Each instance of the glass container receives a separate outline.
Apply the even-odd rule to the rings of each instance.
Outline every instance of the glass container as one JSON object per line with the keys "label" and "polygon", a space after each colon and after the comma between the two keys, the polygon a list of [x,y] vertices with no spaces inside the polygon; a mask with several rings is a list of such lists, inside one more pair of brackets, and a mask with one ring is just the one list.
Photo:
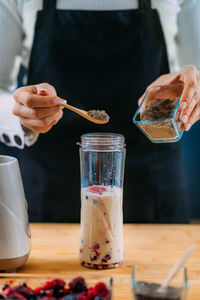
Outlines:
{"label": "glass container", "polygon": [[82,136],[80,146],[81,178],[81,226],[80,249],[80,257],[82,265],[91,268],[100,269],[113,268],[118,266],[123,260],[123,216],[122,212],[123,190],[124,169],[125,159],[125,141],[123,135],[112,133],[90,133]]}
{"label": "glass container", "polygon": [[187,270],[186,268],[181,268],[177,273],[170,283],[168,287],[161,292],[157,291],[162,282],[166,279],[166,277],[170,270],[170,267],[166,265],[162,265],[146,266],[142,265],[138,266],[134,265],[132,269],[132,280],[131,284],[133,291],[133,300],[152,300],[150,299],[159,300],[186,300],[187,298],[188,285]]}
{"label": "glass container", "polygon": [[[184,84],[180,83],[179,84],[163,85],[150,87],[145,94],[143,99],[133,118],[133,123],[154,143],[165,143],[176,142],[180,140],[184,132],[180,118],[179,120],[180,114],[180,108],[179,110],[180,99],[182,95]],[[167,118],[162,118],[154,120],[141,120],[141,117],[149,102],[155,100],[165,100],[167,99],[172,101],[176,104],[170,114]],[[163,114],[166,114],[168,107],[166,106]],[[154,107],[154,111],[158,108]],[[160,116],[162,114],[159,111]]]}

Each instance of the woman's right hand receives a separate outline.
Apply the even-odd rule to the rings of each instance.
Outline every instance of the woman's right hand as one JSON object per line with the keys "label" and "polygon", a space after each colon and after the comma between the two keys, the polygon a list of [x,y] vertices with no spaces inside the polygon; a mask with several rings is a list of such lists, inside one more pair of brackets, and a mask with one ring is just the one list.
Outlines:
{"label": "woman's right hand", "polygon": [[13,95],[15,100],[15,104],[13,110],[13,114],[19,117],[22,125],[26,128],[38,133],[46,133],[62,118],[63,114],[62,109],[64,108],[58,104],[62,102],[66,103],[66,101],[58,97],[55,90],[53,86],[52,86],[47,83],[41,83],[43,84],[31,85],[19,88],[15,91]]}

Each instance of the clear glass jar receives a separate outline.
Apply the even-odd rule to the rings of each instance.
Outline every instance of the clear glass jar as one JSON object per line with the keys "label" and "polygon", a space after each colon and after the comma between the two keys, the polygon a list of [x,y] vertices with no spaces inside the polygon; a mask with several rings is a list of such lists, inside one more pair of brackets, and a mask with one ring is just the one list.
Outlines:
{"label": "clear glass jar", "polygon": [[[154,86],[148,89],[144,96],[142,101],[133,118],[133,121],[148,138],[154,143],[167,143],[176,142],[180,140],[184,132],[180,118],[180,113],[181,111],[179,106],[183,91],[184,85],[185,84],[180,83],[176,84],[164,85],[158,86]],[[176,104],[173,109],[170,116],[164,118],[159,120],[158,119],[154,120],[141,120],[141,114],[145,109],[150,101],[154,100],[162,100],[175,101]],[[167,108],[165,106],[165,114],[169,109],[169,103]],[[158,112],[159,108],[154,107],[154,111]]]}
{"label": "clear glass jar", "polygon": [[123,187],[125,156],[125,140],[123,135],[111,133],[90,133],[82,136],[80,145],[81,179],[81,226],[80,249],[80,254],[81,264],[90,268],[101,269],[117,267],[123,260],[123,215],[122,211]]}

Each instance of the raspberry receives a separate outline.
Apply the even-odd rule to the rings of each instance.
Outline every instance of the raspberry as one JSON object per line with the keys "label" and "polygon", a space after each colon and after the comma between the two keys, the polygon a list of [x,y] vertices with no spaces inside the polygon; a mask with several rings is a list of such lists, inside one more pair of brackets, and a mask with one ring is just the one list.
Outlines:
{"label": "raspberry", "polygon": [[14,293],[9,294],[9,298],[7,299],[17,299],[22,300],[26,300],[28,299],[21,294],[16,292],[12,292]]}
{"label": "raspberry", "polygon": [[60,279],[55,279],[52,281],[53,285],[54,288],[58,288],[63,289],[66,283],[64,280]]}
{"label": "raspberry", "polygon": [[43,287],[39,287],[35,289],[34,290],[35,295],[36,294],[40,294],[40,291],[44,290],[43,289]]}
{"label": "raspberry", "polygon": [[46,290],[45,295],[51,297],[49,296],[53,296],[53,291],[51,290]]}
{"label": "raspberry", "polygon": [[89,188],[89,191],[93,193],[101,194],[105,192],[106,192],[106,188],[102,186],[93,186]]}
{"label": "raspberry", "polygon": [[8,297],[10,294],[14,292],[13,287],[12,289],[9,285],[8,287],[4,289],[2,294],[3,294],[4,297]]}
{"label": "raspberry", "polygon": [[2,290],[4,290],[10,286],[7,284],[6,284],[2,286]]}
{"label": "raspberry", "polygon": [[97,242],[93,247],[94,251],[99,249],[100,247],[100,246]]}
{"label": "raspberry", "polygon": [[65,281],[64,281],[60,279],[55,279],[51,281],[47,281],[44,285],[42,289],[45,290],[49,290],[53,288],[59,289],[63,289],[65,285]]}
{"label": "raspberry", "polygon": [[43,289],[49,289],[53,287],[53,285],[52,281],[48,281],[44,284]]}
{"label": "raspberry", "polygon": [[78,277],[74,279],[69,283],[69,286],[72,292],[73,291],[74,293],[78,293],[82,292],[87,291],[87,288],[84,278],[80,277]]}
{"label": "raspberry", "polygon": [[94,288],[96,290],[97,294],[97,296],[103,297],[107,297],[109,293],[109,291],[106,286],[105,283],[101,282],[100,282],[96,284]]}
{"label": "raspberry", "polygon": [[94,288],[90,288],[87,294],[88,298],[88,300],[92,300],[97,296],[98,296],[97,292]]}

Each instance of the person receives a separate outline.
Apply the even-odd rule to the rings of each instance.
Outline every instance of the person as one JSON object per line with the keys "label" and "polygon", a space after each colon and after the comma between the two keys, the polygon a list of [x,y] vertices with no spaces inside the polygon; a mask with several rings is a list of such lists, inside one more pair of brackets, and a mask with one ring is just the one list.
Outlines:
{"label": "person", "polygon": [[[101,131],[121,133],[125,135],[127,147],[124,194],[124,222],[170,223],[189,223],[188,199],[183,160],[180,143],[168,144],[152,144],[132,123],[132,118],[137,108],[138,100],[149,85],[184,82],[184,89],[181,101],[181,118],[185,132],[200,118],[200,74],[197,68],[198,59],[191,44],[192,54],[186,63],[191,64],[177,71],[175,53],[175,36],[179,34],[179,60],[183,61],[187,55],[188,37],[184,39],[181,30],[182,26],[192,28],[193,10],[199,1],[194,1],[190,4],[182,0],[170,1],[158,0],[126,0],[120,1],[106,0],[96,1],[92,0],[80,1],[60,0],[56,1],[48,0],[35,1],[31,0],[0,0],[0,62],[1,106],[1,140],[0,153],[13,155],[19,159],[31,221],[52,222],[79,222],[80,193],[79,160],[77,143],[83,133]],[[67,110],[63,111],[59,103],[65,99],[70,104],[82,109],[104,109],[112,117],[108,125],[96,125]],[[19,60],[17,56],[21,56],[21,66],[17,82],[24,85],[14,91],[14,99],[7,89],[18,75],[11,72],[19,69]],[[169,60],[171,64],[171,74],[169,68]],[[176,21],[180,22],[178,29]]]}

